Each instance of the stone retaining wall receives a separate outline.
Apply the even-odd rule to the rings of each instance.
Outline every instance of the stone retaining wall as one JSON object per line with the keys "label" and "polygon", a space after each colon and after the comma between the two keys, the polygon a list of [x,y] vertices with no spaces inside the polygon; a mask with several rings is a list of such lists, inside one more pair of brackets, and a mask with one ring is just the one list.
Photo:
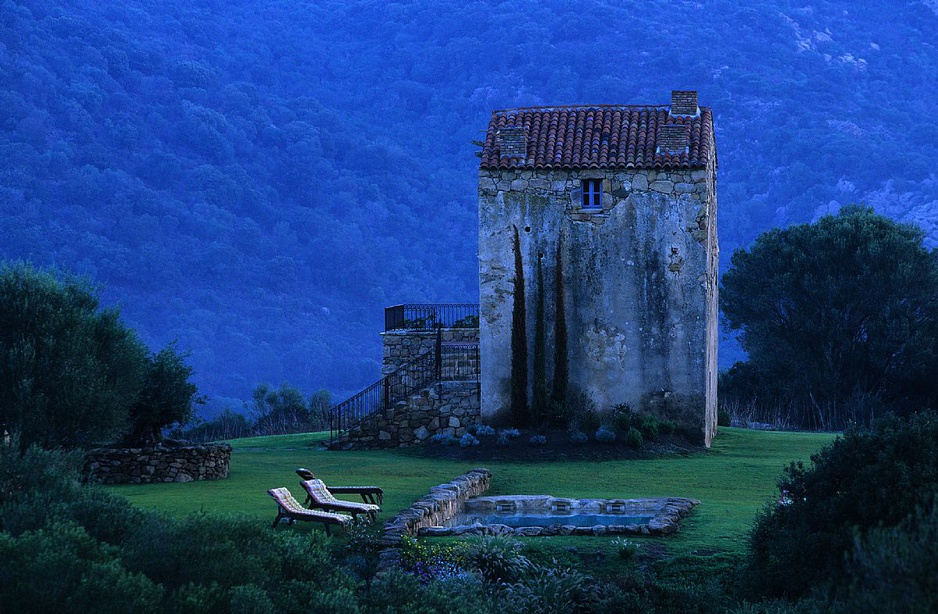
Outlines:
{"label": "stone retaining wall", "polygon": [[489,489],[492,474],[487,468],[476,468],[444,484],[431,488],[429,494],[418,500],[384,525],[384,545],[391,547],[397,546],[403,536],[416,536],[421,529],[438,525],[453,517],[467,499],[481,495]]}
{"label": "stone retaining wall", "polygon": [[364,419],[359,426],[352,428],[338,447],[377,448],[407,447],[421,444],[437,433],[460,437],[467,433],[467,427],[480,423],[479,391],[477,382],[441,382],[422,390],[420,394],[399,403],[385,414],[375,414]]}
{"label": "stone retaining wall", "polygon": [[231,452],[232,448],[227,444],[207,444],[201,445],[161,446],[141,448],[99,448],[87,452],[84,471],[89,478],[103,484],[143,484],[155,482],[190,482],[196,480],[216,480],[228,477]]}
{"label": "stone retaining wall", "polygon": [[[396,370],[402,365],[411,362],[424,353],[435,349],[437,336],[437,331],[394,330],[382,333],[383,344],[382,367],[382,374],[386,375]],[[441,339],[443,344],[456,343],[460,344],[479,343],[479,328],[444,328],[441,332]]]}

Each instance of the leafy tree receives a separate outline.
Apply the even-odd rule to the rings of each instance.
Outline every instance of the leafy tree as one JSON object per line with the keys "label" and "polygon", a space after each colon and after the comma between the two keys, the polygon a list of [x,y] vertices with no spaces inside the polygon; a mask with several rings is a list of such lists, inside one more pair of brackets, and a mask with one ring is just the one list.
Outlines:
{"label": "leafy tree", "polygon": [[255,426],[255,431],[259,434],[268,434],[301,432],[311,430],[310,411],[301,391],[287,383],[283,383],[276,390],[267,384],[261,384],[256,387],[253,393],[253,408],[257,415]]}
{"label": "leafy tree", "polygon": [[96,294],[87,282],[50,270],[36,270],[30,264],[18,263],[0,268],[0,430],[16,435],[23,448],[34,442],[44,447],[74,447],[99,439],[117,436],[126,425],[128,408],[137,400],[145,375],[146,350],[136,336],[121,323],[116,310],[100,310]]}
{"label": "leafy tree", "polygon": [[748,363],[737,363],[724,380],[724,394],[763,395],[763,400],[792,400],[796,407],[794,421],[804,427],[840,428],[849,420],[867,421],[885,405],[907,413],[911,407],[938,402],[938,380],[933,376],[938,368],[938,253],[925,249],[920,229],[894,222],[864,207],[852,206],[812,223],[768,231],[759,236],[750,250],[737,250],[723,279],[721,298],[724,316],[730,329],[741,330],[740,341],[749,355]]}
{"label": "leafy tree", "polygon": [[162,439],[161,430],[175,424],[181,425],[191,421],[193,413],[192,402],[201,403],[203,399],[197,396],[197,387],[188,380],[192,374],[192,368],[184,363],[185,356],[177,353],[174,346],[170,345],[147,359],[145,377],[142,389],[136,401],[130,408],[131,429],[125,438],[126,443],[133,445],[150,445]]}
{"label": "leafy tree", "polygon": [[96,440],[109,440],[124,435],[125,442],[137,445],[152,443],[161,439],[161,429],[174,423],[183,424],[192,417],[192,400],[200,401],[190,380],[191,370],[172,345],[151,356],[132,330],[123,324],[116,309],[100,309],[97,294],[87,281],[51,270],[36,270],[29,264],[17,263],[0,268],[0,430],[15,435],[22,449],[33,443],[47,448],[81,446]]}
{"label": "leafy tree", "polygon": [[[759,595],[792,598],[847,585],[849,581],[848,555],[853,551],[855,542],[874,528],[904,527],[920,507],[930,503],[938,492],[938,413],[924,412],[905,418],[890,415],[875,420],[870,428],[853,427],[812,457],[810,468],[799,462],[790,464],[779,481],[780,503],[764,510],[757,518],[751,537],[751,557],[748,577]],[[888,551],[867,544],[860,573],[869,573],[869,557],[891,557]],[[873,544],[881,544],[882,538],[876,537]]]}

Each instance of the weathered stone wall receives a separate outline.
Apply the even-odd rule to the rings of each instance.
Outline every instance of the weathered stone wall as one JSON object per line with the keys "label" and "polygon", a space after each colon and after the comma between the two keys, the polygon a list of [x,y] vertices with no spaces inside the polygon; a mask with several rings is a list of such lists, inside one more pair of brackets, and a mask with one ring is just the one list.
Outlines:
{"label": "weathered stone wall", "polygon": [[434,435],[443,434],[459,437],[467,433],[467,427],[480,423],[480,411],[478,382],[441,382],[422,390],[420,394],[399,403],[385,414],[375,414],[366,418],[359,426],[352,428],[341,444],[364,448],[382,448],[405,447],[421,444]]}
{"label": "weathered stone wall", "polygon": [[[514,298],[514,230],[519,234],[527,304],[528,360],[533,362],[538,261],[544,282],[546,347],[553,349],[557,299],[556,269],[559,256],[563,272],[570,385],[585,391],[604,410],[624,401],[639,411],[654,411],[664,406],[709,445],[716,428],[717,263],[715,157],[707,168],[691,170],[615,169],[573,170],[481,170],[479,179],[480,345],[482,360],[482,415],[488,418],[506,410],[510,396],[512,306]],[[582,209],[582,179],[602,179],[602,209]],[[547,375],[553,374],[554,352],[547,351]],[[655,402],[658,397],[669,399],[667,404]]]}
{"label": "weathered stone wall", "polygon": [[477,468],[455,478],[450,482],[431,488],[429,494],[420,499],[385,524],[384,545],[392,547],[398,545],[402,536],[416,536],[420,529],[439,525],[453,517],[467,499],[481,495],[489,489],[492,473],[486,468]]}
{"label": "weathered stone wall", "polygon": [[[386,375],[394,371],[404,364],[409,363],[425,352],[434,350],[437,337],[436,331],[395,330],[382,333],[383,346],[382,367],[382,374]],[[458,344],[479,343],[479,328],[444,328],[441,332],[441,339],[443,344],[460,343]]]}
{"label": "weathered stone wall", "polygon": [[207,444],[203,445],[164,446],[140,448],[100,448],[89,451],[86,456],[85,473],[91,479],[104,484],[144,484],[154,482],[188,482],[196,480],[216,480],[228,477],[232,446],[225,444]]}

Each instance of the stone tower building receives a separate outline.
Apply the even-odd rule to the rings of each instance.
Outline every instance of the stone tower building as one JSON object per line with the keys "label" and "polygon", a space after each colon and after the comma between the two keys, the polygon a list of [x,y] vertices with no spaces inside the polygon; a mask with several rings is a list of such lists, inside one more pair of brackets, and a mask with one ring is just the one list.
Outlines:
{"label": "stone tower building", "polygon": [[[609,105],[529,108],[494,111],[482,149],[479,177],[481,412],[487,418],[509,410],[514,359],[526,361],[528,398],[537,397],[536,382],[556,393],[577,390],[588,394],[602,410],[627,402],[634,410],[676,420],[708,446],[716,431],[718,268],[716,169],[717,161],[711,109],[698,107],[696,91],[673,91],[670,106]],[[524,322],[524,334],[512,352],[513,319]],[[516,280],[523,280],[523,294],[516,287]]]}

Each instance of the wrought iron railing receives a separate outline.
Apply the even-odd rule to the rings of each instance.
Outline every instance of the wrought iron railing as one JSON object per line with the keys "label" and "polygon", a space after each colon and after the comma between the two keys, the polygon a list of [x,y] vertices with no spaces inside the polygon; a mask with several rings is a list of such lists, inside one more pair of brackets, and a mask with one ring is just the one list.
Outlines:
{"label": "wrought iron railing", "polygon": [[384,414],[397,403],[438,382],[456,381],[463,382],[479,381],[480,365],[478,344],[442,344],[439,331],[435,348],[427,351],[409,363],[405,364],[365,389],[333,407],[331,411],[330,438],[335,441],[369,416],[378,413]]}
{"label": "wrought iron railing", "polygon": [[403,304],[385,308],[385,330],[433,330],[441,326],[445,328],[477,328],[479,324],[479,304]]}

